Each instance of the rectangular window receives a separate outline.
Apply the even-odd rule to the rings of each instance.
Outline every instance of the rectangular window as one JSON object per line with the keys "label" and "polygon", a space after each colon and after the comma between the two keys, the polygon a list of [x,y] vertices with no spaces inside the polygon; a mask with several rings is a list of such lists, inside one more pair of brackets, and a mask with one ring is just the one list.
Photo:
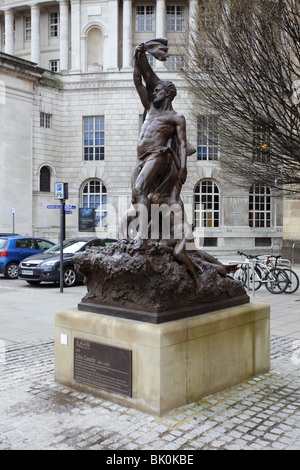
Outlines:
{"label": "rectangular window", "polygon": [[40,113],[40,127],[47,128],[51,128],[51,116],[50,114]]}
{"label": "rectangular window", "polygon": [[91,161],[104,160],[104,116],[98,116],[94,117],[83,117],[83,141],[84,155],[83,157],[85,161]]}
{"label": "rectangular window", "polygon": [[59,13],[57,12],[51,12],[49,15],[49,36],[52,37],[59,37],[59,30],[60,22]]}
{"label": "rectangular window", "polygon": [[218,117],[214,116],[209,117],[207,116],[201,116],[198,120],[197,143],[197,160],[217,160],[219,151],[219,142],[218,121]]}
{"label": "rectangular window", "polygon": [[167,58],[166,63],[166,67],[168,71],[176,71],[184,68],[184,61],[182,57],[178,55],[171,55]]}
{"label": "rectangular window", "polygon": [[199,66],[202,73],[206,73],[208,74],[213,72],[214,68],[214,60],[212,56],[207,56],[209,55],[205,56],[199,57]]}
{"label": "rectangular window", "polygon": [[139,32],[154,32],[154,6],[148,5],[139,5],[137,6],[136,7],[136,31]]}
{"label": "rectangular window", "polygon": [[167,31],[170,32],[174,31],[181,32],[185,31],[185,7],[183,6],[167,6],[166,9],[166,23]]}
{"label": "rectangular window", "polygon": [[262,185],[257,184],[251,186],[249,196],[249,226],[256,228],[265,228],[271,226],[271,195],[270,188]]}
{"label": "rectangular window", "polygon": [[253,136],[253,159],[260,162],[264,163],[268,163],[270,158],[270,127],[268,123],[262,120],[258,120],[254,125]]}
{"label": "rectangular window", "polygon": [[217,247],[218,245],[218,239],[214,237],[211,238],[205,237],[203,241],[203,246],[206,247]]}
{"label": "rectangular window", "polygon": [[29,16],[25,17],[25,24],[24,28],[25,34],[25,42],[27,42],[31,41],[31,18],[32,17]]}
{"label": "rectangular window", "polygon": [[52,72],[59,72],[60,70],[60,61],[57,59],[53,60],[50,60],[49,63],[49,70]]}

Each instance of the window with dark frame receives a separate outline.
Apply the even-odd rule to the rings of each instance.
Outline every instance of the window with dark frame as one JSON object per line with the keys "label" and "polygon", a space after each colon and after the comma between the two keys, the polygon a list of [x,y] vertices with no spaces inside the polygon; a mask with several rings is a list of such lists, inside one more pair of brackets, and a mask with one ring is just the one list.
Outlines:
{"label": "window with dark frame", "polygon": [[218,120],[218,116],[201,116],[198,118],[197,139],[197,160],[218,160],[219,154],[219,141]]}
{"label": "window with dark frame", "polygon": [[31,41],[31,16],[26,16],[24,21],[25,23],[24,27],[25,37],[25,42],[27,42]]}
{"label": "window with dark frame", "polygon": [[185,6],[177,5],[167,5],[166,8],[166,26],[167,32],[184,32],[185,30]]}
{"label": "window with dark frame", "polygon": [[60,70],[60,64],[59,66],[60,62],[59,59],[53,59],[55,60],[50,60],[49,63],[49,70],[52,72],[59,72]]}
{"label": "window with dark frame", "polygon": [[52,115],[41,112],[40,115],[40,127],[47,128],[47,129],[51,128],[51,116]]}
{"label": "window with dark frame", "polygon": [[51,12],[49,15],[49,34],[50,38],[57,37],[59,37],[60,33],[60,19],[59,12]]}
{"label": "window with dark frame", "polygon": [[255,228],[265,228],[271,226],[271,192],[270,187],[258,184],[253,184],[250,189],[249,194],[249,226]]}
{"label": "window with dark frame", "polygon": [[40,191],[43,192],[50,192],[51,186],[50,182],[51,178],[51,174],[50,169],[48,166],[43,166],[40,170]]}
{"label": "window with dark frame", "polygon": [[210,180],[204,180],[197,185],[195,189],[194,198],[194,224],[197,229],[197,227],[208,228],[219,227],[220,223],[220,193],[219,188],[216,183]]}
{"label": "window with dark frame", "polygon": [[270,159],[270,125],[264,120],[259,119],[254,123],[253,136],[253,160],[259,162],[268,163]]}
{"label": "window with dark frame", "polygon": [[107,190],[104,184],[101,180],[91,180],[86,183],[82,191],[82,208],[85,209],[92,208],[90,209],[95,209],[95,227],[107,227]]}
{"label": "window with dark frame", "polygon": [[155,25],[154,6],[152,5],[137,5],[136,8],[136,31],[139,32],[154,32],[154,23]]}
{"label": "window with dark frame", "polygon": [[105,151],[104,142],[105,133],[104,126],[104,116],[93,116],[91,117],[84,117],[83,120],[83,159],[86,161],[97,161],[104,160],[104,149]]}

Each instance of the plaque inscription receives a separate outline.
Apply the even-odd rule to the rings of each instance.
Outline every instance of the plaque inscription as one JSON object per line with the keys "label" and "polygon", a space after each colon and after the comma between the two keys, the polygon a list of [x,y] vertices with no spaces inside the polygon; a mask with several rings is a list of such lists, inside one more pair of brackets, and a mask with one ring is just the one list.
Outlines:
{"label": "plaque inscription", "polygon": [[87,384],[113,392],[132,397],[132,382],[131,378],[132,364],[132,351],[95,342],[78,338],[74,338],[74,379]]}

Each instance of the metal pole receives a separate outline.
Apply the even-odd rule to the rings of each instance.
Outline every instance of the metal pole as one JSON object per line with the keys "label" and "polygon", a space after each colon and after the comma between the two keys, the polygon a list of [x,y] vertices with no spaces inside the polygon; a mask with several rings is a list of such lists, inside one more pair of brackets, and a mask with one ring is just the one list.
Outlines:
{"label": "metal pole", "polygon": [[63,246],[65,227],[64,228],[65,217],[65,202],[62,198],[60,201],[60,291],[62,294],[63,290]]}

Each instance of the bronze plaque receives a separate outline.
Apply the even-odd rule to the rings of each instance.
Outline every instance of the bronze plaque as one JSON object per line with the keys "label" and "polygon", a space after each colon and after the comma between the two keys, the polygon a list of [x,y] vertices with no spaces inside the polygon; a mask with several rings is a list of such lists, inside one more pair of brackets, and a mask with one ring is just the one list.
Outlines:
{"label": "bronze plaque", "polygon": [[74,338],[74,379],[81,382],[110,391],[132,397],[131,375],[132,377],[132,351],[100,343],[96,343],[88,340],[78,338]]}

